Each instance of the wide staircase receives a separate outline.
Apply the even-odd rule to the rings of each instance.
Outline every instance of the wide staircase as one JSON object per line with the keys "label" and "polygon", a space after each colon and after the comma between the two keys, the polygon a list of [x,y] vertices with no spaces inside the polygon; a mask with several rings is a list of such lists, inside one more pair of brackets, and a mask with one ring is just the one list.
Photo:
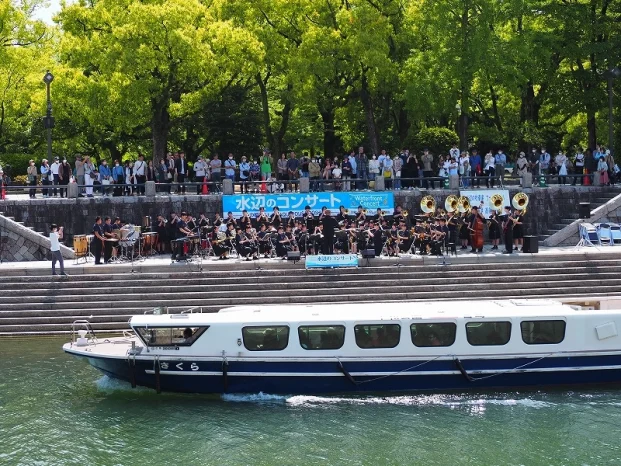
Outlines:
{"label": "wide staircase", "polygon": [[115,268],[98,269],[98,274],[73,275],[65,279],[51,279],[48,270],[19,275],[3,275],[0,279],[0,335],[62,334],[70,332],[72,321],[79,319],[89,319],[96,331],[105,332],[127,329],[130,316],[143,313],[155,307],[166,306],[170,312],[179,312],[199,305],[203,312],[214,312],[231,305],[258,304],[372,302],[389,307],[391,302],[424,300],[453,301],[459,307],[459,301],[477,299],[587,296],[591,297],[621,294],[621,261],[616,257],[601,256],[587,259],[580,255],[559,256],[535,256],[529,261],[520,259],[489,263],[479,262],[442,266],[434,264],[415,265],[381,264],[355,269],[327,270],[309,270],[265,265],[261,268],[196,272],[174,270],[145,272],[137,274],[121,273]]}

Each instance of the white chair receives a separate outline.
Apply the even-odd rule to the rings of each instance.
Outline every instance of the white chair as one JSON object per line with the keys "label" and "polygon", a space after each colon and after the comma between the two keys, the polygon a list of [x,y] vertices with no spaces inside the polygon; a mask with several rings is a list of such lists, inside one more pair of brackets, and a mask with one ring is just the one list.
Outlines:
{"label": "white chair", "polygon": [[610,224],[611,235],[612,243],[615,244],[621,244],[621,225],[617,224]]}
{"label": "white chair", "polygon": [[609,246],[613,245],[610,225],[606,223],[597,224],[597,229],[599,240],[601,245],[609,245]]}

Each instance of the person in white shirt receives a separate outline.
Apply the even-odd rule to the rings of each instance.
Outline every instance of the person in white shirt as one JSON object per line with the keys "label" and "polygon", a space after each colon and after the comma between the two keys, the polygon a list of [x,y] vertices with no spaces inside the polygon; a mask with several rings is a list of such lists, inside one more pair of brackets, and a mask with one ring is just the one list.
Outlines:
{"label": "person in white shirt", "polygon": [[566,178],[568,173],[567,168],[567,158],[565,154],[560,150],[555,159],[555,163],[557,171],[558,179],[558,184],[566,184]]}
{"label": "person in white shirt", "polygon": [[84,159],[84,168],[85,184],[86,186],[85,191],[87,197],[93,197],[93,186],[94,180],[93,176],[96,176],[96,170],[95,166],[88,155]]}
{"label": "person in white shirt", "polygon": [[195,173],[195,182],[199,184],[197,184],[197,191],[196,193],[200,195],[202,192],[202,185],[205,181],[207,166],[202,156],[199,155],[196,162],[194,163],[193,170]]}
{"label": "person in white shirt", "polygon": [[374,154],[368,164],[369,172],[371,174],[371,178],[374,182],[375,178],[375,177],[379,175],[380,168],[380,164],[375,155]]}
{"label": "person in white shirt", "polygon": [[41,177],[41,181],[43,186],[42,193],[44,198],[47,198],[49,194],[47,186],[50,184],[49,174],[50,176],[50,168],[47,159],[43,159],[40,169]]}
{"label": "person in white shirt", "polygon": [[138,195],[145,195],[146,171],[146,163],[142,154],[139,154],[139,158],[134,165],[134,171],[135,181],[137,185]]}
{"label": "person in white shirt", "polygon": [[64,261],[60,249],[60,244],[59,240],[62,239],[63,233],[63,229],[62,227],[59,229],[56,224],[52,224],[50,228],[50,232],[49,236],[50,242],[50,248],[52,256],[52,275],[56,275],[56,262],[59,261],[60,273],[61,276],[67,276],[64,270]]}
{"label": "person in white shirt", "polygon": [[53,196],[56,197],[58,193],[56,186],[60,184],[59,172],[60,166],[59,157],[55,157],[54,161],[51,166],[50,168],[50,172],[52,176],[51,180],[54,187],[52,191]]}
{"label": "person in white shirt", "polygon": [[494,156],[491,151],[486,154],[484,162],[484,172],[487,176],[486,181],[486,187],[490,189],[490,182],[491,184],[491,188],[494,188],[495,166],[495,160]]}
{"label": "person in white shirt", "polygon": [[[580,146],[577,151],[576,155],[574,159],[574,175],[581,175],[584,173],[585,161],[585,157]],[[580,184],[583,184],[583,176],[577,176],[579,177],[574,176],[572,181],[572,185],[576,185],[577,178],[578,180],[579,178]]]}

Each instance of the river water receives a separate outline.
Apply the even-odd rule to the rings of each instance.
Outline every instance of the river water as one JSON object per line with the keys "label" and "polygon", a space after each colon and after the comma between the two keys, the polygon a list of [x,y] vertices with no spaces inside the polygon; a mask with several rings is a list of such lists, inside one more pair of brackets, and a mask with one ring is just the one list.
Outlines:
{"label": "river water", "polygon": [[352,397],[272,396],[265,394],[215,397],[168,394],[158,395],[147,389],[131,389],[129,385],[104,377],[81,361],[65,355],[61,350],[62,340],[50,339],[0,339],[0,465],[337,465],[621,465],[621,390],[592,390],[543,393],[505,393]]}

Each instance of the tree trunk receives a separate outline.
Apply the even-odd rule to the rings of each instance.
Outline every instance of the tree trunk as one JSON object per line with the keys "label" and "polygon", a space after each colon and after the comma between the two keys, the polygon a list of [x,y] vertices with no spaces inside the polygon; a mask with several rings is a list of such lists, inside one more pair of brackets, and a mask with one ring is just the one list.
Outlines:
{"label": "tree trunk", "polygon": [[168,98],[154,102],[154,112],[151,126],[153,146],[153,162],[156,167],[159,163],[159,160],[166,157],[167,149],[168,134],[170,119],[168,108]]}
{"label": "tree trunk", "polygon": [[595,113],[591,110],[587,110],[587,119],[588,141],[588,145],[590,149],[595,149],[597,144],[596,125],[596,120]]}
{"label": "tree trunk", "polygon": [[320,114],[322,118],[323,124],[323,149],[325,156],[330,157],[334,157],[336,150],[336,140],[334,122],[335,120],[334,109],[330,108],[331,109],[321,109]]}
{"label": "tree trunk", "polygon": [[362,75],[361,91],[360,95],[364,110],[369,142],[370,146],[371,154],[379,154],[380,152],[379,148],[380,146],[379,136],[376,123],[370,92],[368,86],[368,82],[364,71]]}

